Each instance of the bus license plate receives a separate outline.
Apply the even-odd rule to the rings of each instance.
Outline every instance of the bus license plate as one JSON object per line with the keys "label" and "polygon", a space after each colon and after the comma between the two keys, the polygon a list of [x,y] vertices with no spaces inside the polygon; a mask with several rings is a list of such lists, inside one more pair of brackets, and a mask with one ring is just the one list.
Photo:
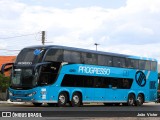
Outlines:
{"label": "bus license plate", "polygon": [[19,102],[21,102],[23,100],[21,99],[15,99]]}

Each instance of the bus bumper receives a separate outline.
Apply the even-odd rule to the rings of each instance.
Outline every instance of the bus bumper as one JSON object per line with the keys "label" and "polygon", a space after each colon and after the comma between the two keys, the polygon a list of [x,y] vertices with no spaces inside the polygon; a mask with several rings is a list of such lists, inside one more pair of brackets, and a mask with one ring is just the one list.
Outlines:
{"label": "bus bumper", "polygon": [[9,89],[9,97],[10,101],[15,102],[34,102],[35,98],[37,95],[37,93],[35,89],[25,90],[17,90]]}

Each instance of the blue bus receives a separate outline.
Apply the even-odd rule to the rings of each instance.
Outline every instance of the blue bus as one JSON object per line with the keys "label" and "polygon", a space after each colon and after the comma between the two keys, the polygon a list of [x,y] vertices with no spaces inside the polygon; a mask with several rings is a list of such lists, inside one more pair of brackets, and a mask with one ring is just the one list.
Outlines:
{"label": "blue bus", "polygon": [[4,68],[8,65],[12,65],[11,79],[11,83],[9,89],[9,97],[11,101],[18,102],[32,102],[35,106],[39,106],[43,103],[46,103],[51,106],[57,105],[58,106],[65,106],[68,104],[72,106],[81,106],[85,103],[104,103],[104,105],[119,104],[121,103],[130,106],[141,106],[145,102],[156,101],[157,97],[158,78],[157,63],[155,59],[127,55],[105,52],[82,49],[70,47],[51,45],[49,46],[35,46],[27,47],[21,50],[16,59],[15,63],[7,63],[3,65],[1,70],[3,74]]}

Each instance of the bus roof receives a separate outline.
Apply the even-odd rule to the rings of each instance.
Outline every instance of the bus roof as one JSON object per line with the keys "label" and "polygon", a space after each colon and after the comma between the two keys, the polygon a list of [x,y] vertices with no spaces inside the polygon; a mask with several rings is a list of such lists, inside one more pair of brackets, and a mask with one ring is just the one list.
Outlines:
{"label": "bus roof", "polygon": [[41,49],[39,48],[48,49],[60,49],[69,50],[83,52],[92,53],[106,55],[113,56],[122,57],[135,59],[146,60],[157,61],[157,60],[152,58],[142,57],[130,55],[121,54],[108,52],[98,51],[86,49],[71,47],[64,46],[54,45],[36,45],[38,46],[34,46],[24,47],[26,48]]}

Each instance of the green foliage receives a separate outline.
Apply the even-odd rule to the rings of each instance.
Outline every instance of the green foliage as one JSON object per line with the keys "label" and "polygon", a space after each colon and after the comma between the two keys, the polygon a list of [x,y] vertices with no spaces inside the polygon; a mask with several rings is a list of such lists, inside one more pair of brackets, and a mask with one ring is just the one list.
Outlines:
{"label": "green foliage", "polygon": [[10,84],[10,78],[8,77],[3,76],[5,75],[0,74],[0,91],[5,92],[6,90],[6,88],[7,90]]}

